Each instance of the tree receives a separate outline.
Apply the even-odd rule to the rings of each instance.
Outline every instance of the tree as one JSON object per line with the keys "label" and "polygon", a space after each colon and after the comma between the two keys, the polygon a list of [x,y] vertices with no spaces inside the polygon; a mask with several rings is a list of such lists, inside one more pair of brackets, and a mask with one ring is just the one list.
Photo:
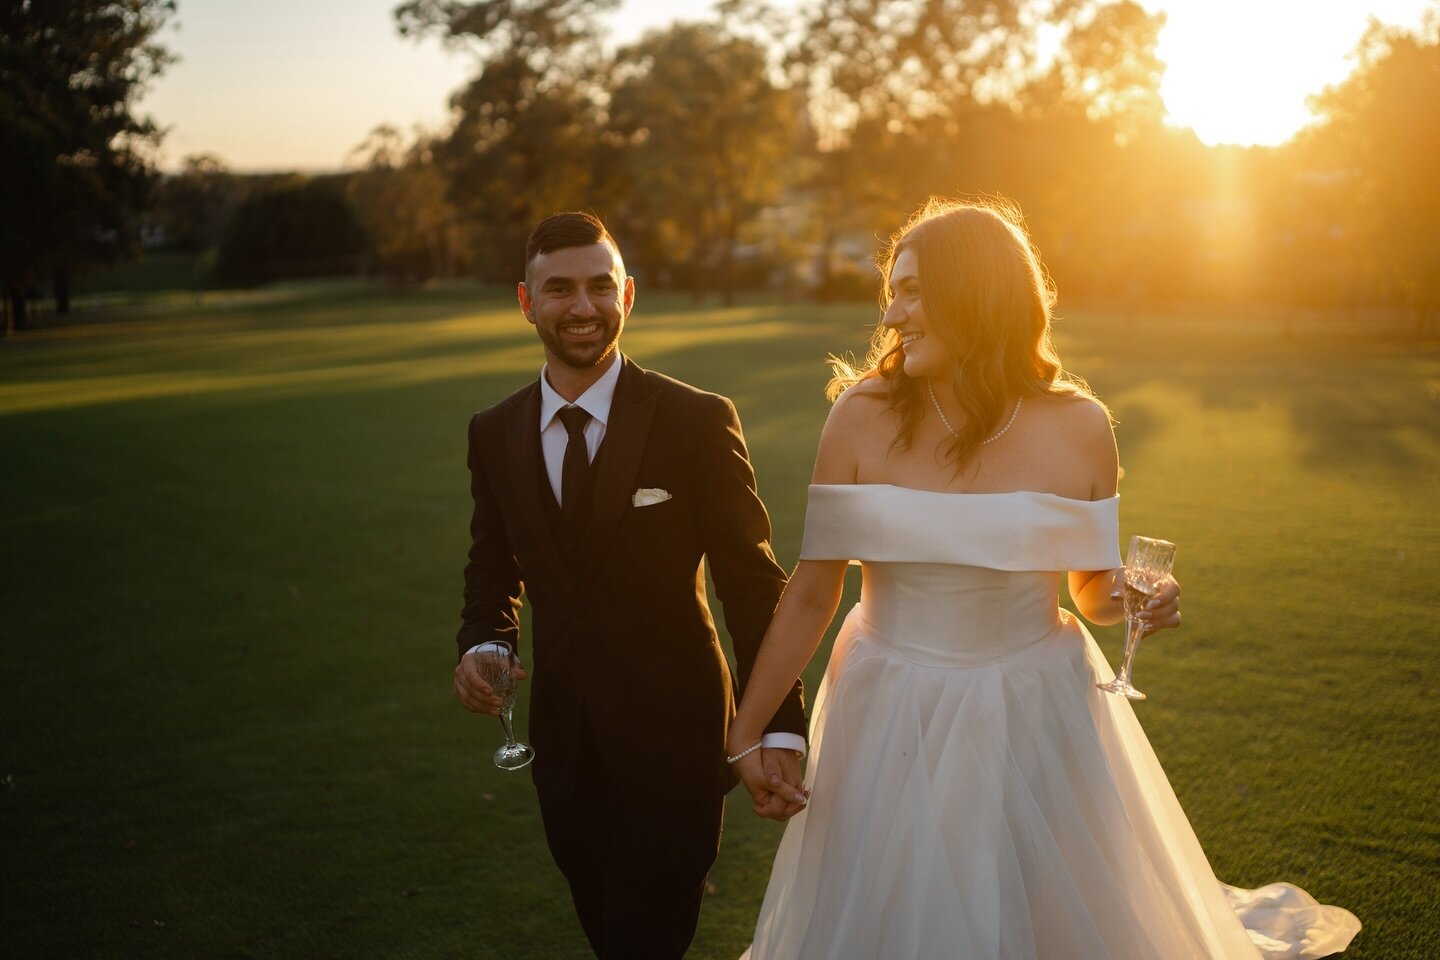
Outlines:
{"label": "tree", "polygon": [[69,275],[90,265],[110,261],[138,246],[137,212],[149,201],[156,178],[152,155],[161,135],[152,121],[133,112],[138,96],[172,59],[152,38],[175,9],[174,0],[5,0],[0,5],[0,181],[6,188],[6,205],[0,212],[0,280],[4,287],[7,323],[27,326],[26,298],[44,275],[54,279],[58,312],[67,311]]}
{"label": "tree", "polygon": [[1155,54],[1165,14],[1150,14],[1133,0],[1120,0],[1086,10],[1070,27],[1058,53],[1044,76],[1024,88],[1022,99],[1032,111],[1045,115],[1076,112],[1106,128],[1106,132],[1122,143],[1155,131],[1166,112],[1159,90],[1165,64]]}
{"label": "tree", "polygon": [[514,283],[523,274],[523,244],[530,227],[541,217],[561,210],[594,205],[596,197],[609,192],[593,188],[600,173],[599,104],[604,95],[598,82],[604,67],[598,41],[601,17],[617,8],[620,0],[411,0],[396,7],[395,14],[401,35],[438,34],[448,43],[473,47],[480,57],[482,71],[450,100],[458,119],[450,135],[433,145],[433,155],[446,179],[449,199],[468,228],[479,273],[486,278]]}
{"label": "tree", "polygon": [[[846,236],[867,238],[896,229],[904,215],[929,193],[967,194],[995,188],[994,179],[1013,180],[1015,166],[1004,162],[998,149],[1015,141],[1018,97],[1043,64],[1042,31],[1066,27],[1097,3],[1093,0],[802,0],[794,19],[775,32],[791,39],[786,63],[793,83],[809,96],[809,121],[815,140],[807,187],[813,202],[821,291],[829,287],[828,275],[837,265],[837,248]],[[729,0],[728,7],[757,20],[752,0]]]}
{"label": "tree", "polygon": [[365,238],[344,196],[342,187],[333,179],[284,176],[254,191],[239,207],[226,228],[219,250],[217,276],[224,283],[249,285],[260,284],[279,279],[353,273]]}
{"label": "tree", "polygon": [[601,17],[619,8],[620,0],[417,0],[407,0],[393,11],[402,36],[438,34],[449,43],[473,44],[486,61],[520,53],[553,63],[594,41]]}
{"label": "tree", "polygon": [[185,157],[180,171],[165,178],[160,187],[155,212],[156,221],[164,231],[169,247],[198,254],[217,246],[226,224],[244,197],[245,179],[232,174],[221,159],[211,154],[199,154]]}
{"label": "tree", "polygon": [[403,283],[415,283],[459,271],[462,254],[463,235],[457,223],[455,209],[447,200],[445,179],[432,155],[433,139],[421,133],[408,148],[397,129],[386,125],[376,127],[354,153],[364,158],[365,167],[350,177],[345,191],[367,235],[365,269]]}
{"label": "tree", "polygon": [[1184,177],[1173,175],[1184,168],[1185,144],[1194,138],[1165,131],[1161,123],[1165,108],[1158,91],[1164,68],[1155,51],[1164,16],[1150,14],[1132,0],[1121,0],[1081,11],[1069,25],[1051,64],[1019,92],[1017,100],[1025,131],[1016,156],[1023,157],[1024,184],[1018,191],[1035,217],[1033,233],[1050,261],[1068,278],[1066,288],[1093,296],[1127,298],[1174,285],[1161,277],[1180,253],[1169,246],[1173,225],[1181,221],[1176,208],[1188,192]]}
{"label": "tree", "polygon": [[727,304],[734,299],[736,251],[743,231],[763,208],[778,201],[787,159],[794,154],[797,119],[804,106],[769,80],[765,51],[757,42],[728,35],[715,25],[692,23],[653,33],[617,54],[608,130],[623,147],[629,214],[645,223],[645,233],[664,241],[648,250],[653,266],[685,272],[697,297],[708,285],[721,290]]}
{"label": "tree", "polygon": [[1440,8],[1432,8],[1424,26],[1414,33],[1373,24],[1359,48],[1359,65],[1349,78],[1316,98],[1315,105],[1326,121],[1311,131],[1301,150],[1317,173],[1316,186],[1338,188],[1345,201],[1340,220],[1330,228],[1349,234],[1350,242],[1368,251],[1375,281],[1415,313],[1417,334],[1423,335],[1430,314],[1440,307],[1440,186],[1435,175],[1435,158],[1440,155]]}
{"label": "tree", "polygon": [[563,210],[593,205],[599,192],[592,189],[600,132],[596,105],[580,82],[535,71],[525,57],[509,55],[487,64],[480,75],[451,99],[458,118],[450,135],[434,146],[434,155],[448,182],[448,196],[470,228],[475,241],[472,253],[481,277],[513,283],[523,276],[523,246],[529,230],[541,217]]}

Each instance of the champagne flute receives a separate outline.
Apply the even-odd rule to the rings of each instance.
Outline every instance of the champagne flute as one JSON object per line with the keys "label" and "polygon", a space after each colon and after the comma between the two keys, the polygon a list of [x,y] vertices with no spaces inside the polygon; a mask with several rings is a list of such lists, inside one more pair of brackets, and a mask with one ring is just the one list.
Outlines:
{"label": "champagne flute", "polygon": [[528,765],[534,759],[535,751],[529,744],[518,742],[513,732],[512,715],[516,690],[515,671],[518,665],[514,652],[508,645],[498,644],[494,649],[481,651],[479,655],[479,666],[483,677],[501,700],[500,718],[506,741],[494,754],[493,761],[496,766],[507,771],[518,770]]}
{"label": "champagne flute", "polygon": [[1124,583],[1123,606],[1126,625],[1126,643],[1121,667],[1112,681],[1095,685],[1101,690],[1133,700],[1144,700],[1147,696],[1132,685],[1131,674],[1134,656],[1147,624],[1137,617],[1171,574],[1176,550],[1175,543],[1141,536],[1132,536],[1124,569]]}

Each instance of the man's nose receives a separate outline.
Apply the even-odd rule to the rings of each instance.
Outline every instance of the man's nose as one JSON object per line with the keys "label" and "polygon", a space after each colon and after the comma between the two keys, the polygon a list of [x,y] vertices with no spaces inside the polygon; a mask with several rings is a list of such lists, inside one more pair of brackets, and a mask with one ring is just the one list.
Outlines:
{"label": "man's nose", "polygon": [[587,317],[594,316],[597,312],[596,307],[590,295],[587,291],[582,290],[577,293],[575,298],[572,310],[573,314],[580,317]]}

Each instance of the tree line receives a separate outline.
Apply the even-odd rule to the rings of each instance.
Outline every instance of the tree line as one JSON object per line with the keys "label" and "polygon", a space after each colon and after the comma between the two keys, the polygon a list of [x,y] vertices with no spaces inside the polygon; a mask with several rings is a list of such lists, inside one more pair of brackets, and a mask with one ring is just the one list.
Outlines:
{"label": "tree line", "polygon": [[[132,88],[109,91],[109,113],[130,125],[91,131],[79,156],[130,191],[77,193],[73,150],[63,127],[42,144],[26,142],[32,190],[0,222],[0,268],[14,315],[13,292],[128,250],[147,222],[177,247],[205,252],[215,281],[243,285],[309,273],[360,271],[408,283],[454,275],[511,283],[520,276],[524,235],[536,219],[562,208],[593,209],[624,239],[628,266],[648,284],[722,295],[758,285],[821,298],[874,296],[878,285],[868,256],[926,195],[1004,195],[1021,205],[1064,297],[1111,303],[1262,304],[1279,309],[1410,310],[1421,334],[1440,303],[1440,96],[1440,6],[1417,32],[1373,26],[1360,43],[1356,73],[1314,98],[1318,122],[1281,148],[1208,147],[1163,123],[1157,38],[1163,21],[1131,0],[812,0],[775,8],[757,0],[722,0],[710,21],[677,23],[612,50],[597,40],[619,0],[409,0],[394,9],[398,31],[470,47],[481,65],[471,81],[452,95],[449,127],[408,136],[382,126],[355,150],[355,169],[328,177],[246,177],[231,173],[214,157],[191,157],[179,173],[159,179],[135,143],[155,143],[154,125],[132,116],[133,92],[167,62],[150,38],[173,5],[155,0],[64,5],[128,11]],[[74,97],[74,73],[15,95],[10,80],[24,45],[6,30],[0,72],[22,115],[40,99]],[[0,136],[15,144],[28,133],[1,109]],[[8,6],[10,19],[32,17],[43,3]]]}

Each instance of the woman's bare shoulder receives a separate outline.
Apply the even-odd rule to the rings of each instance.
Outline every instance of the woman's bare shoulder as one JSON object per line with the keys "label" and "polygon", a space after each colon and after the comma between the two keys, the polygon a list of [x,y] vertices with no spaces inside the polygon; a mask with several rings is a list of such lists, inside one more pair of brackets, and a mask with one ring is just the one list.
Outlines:
{"label": "woman's bare shoulder", "polygon": [[861,398],[886,400],[889,395],[889,386],[881,376],[869,376],[852,384],[843,391],[836,401],[837,405],[842,402],[854,402]]}
{"label": "woman's bare shoulder", "polygon": [[886,385],[877,377],[871,377],[850,386],[837,398],[828,415],[821,435],[815,473],[815,482],[854,482],[861,451],[873,445],[875,438],[885,430],[886,418],[891,416]]}
{"label": "woman's bare shoulder", "polygon": [[[1036,397],[1037,430],[1033,436],[1049,455],[1062,454],[1068,470],[1075,471],[1070,480],[1088,489],[1091,500],[1114,495],[1118,475],[1118,456],[1110,413],[1103,403],[1086,393],[1064,392]],[[1086,495],[1080,486],[1070,496]],[[1031,407],[1027,397],[1026,410]]]}
{"label": "woman's bare shoulder", "polygon": [[1110,438],[1113,434],[1113,422],[1108,408],[1091,394],[1079,392],[1061,392],[1041,395],[1034,400],[1050,420],[1070,435],[1092,440]]}
{"label": "woman's bare shoulder", "polygon": [[827,418],[827,430],[833,425],[850,428],[872,423],[888,411],[888,386],[880,377],[870,377],[849,386],[837,397]]}

